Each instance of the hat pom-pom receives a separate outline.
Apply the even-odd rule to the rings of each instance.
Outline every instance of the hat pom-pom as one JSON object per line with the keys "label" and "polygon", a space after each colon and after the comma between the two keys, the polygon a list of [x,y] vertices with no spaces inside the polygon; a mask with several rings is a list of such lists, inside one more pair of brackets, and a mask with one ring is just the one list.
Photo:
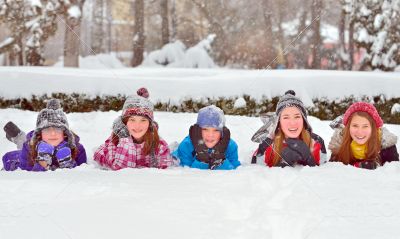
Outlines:
{"label": "hat pom-pom", "polygon": [[288,94],[295,96],[296,95],[295,91],[291,90],[289,90],[285,92],[285,95],[289,95]]}
{"label": "hat pom-pom", "polygon": [[138,88],[137,93],[138,95],[145,98],[149,98],[149,94],[148,90],[144,87],[143,87],[139,89]]}
{"label": "hat pom-pom", "polygon": [[47,107],[45,108],[56,110],[61,108],[61,104],[59,100],[57,99],[52,99],[47,102]]}

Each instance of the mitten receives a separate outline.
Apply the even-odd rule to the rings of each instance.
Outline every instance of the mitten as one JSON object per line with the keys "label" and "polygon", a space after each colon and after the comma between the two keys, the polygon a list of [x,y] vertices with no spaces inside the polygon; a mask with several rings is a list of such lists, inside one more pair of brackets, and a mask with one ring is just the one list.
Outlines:
{"label": "mitten", "polygon": [[120,138],[128,138],[130,135],[128,130],[126,126],[123,122],[122,120],[122,116],[119,116],[114,120],[112,128],[114,134],[118,136]]}
{"label": "mitten", "polygon": [[196,158],[200,161],[208,164],[210,161],[210,156],[208,152],[208,149],[204,142],[202,138],[202,134],[201,133],[202,129],[196,124],[194,125],[192,125],[189,130],[189,135],[195,150],[195,154]]}
{"label": "mitten", "polygon": [[58,162],[59,166],[59,168],[72,168],[76,166],[76,164],[75,160],[72,159],[71,154],[71,149],[67,146],[63,147],[62,147],[56,150],[55,156]]}
{"label": "mitten", "polygon": [[294,166],[298,163],[299,160],[301,160],[301,156],[299,153],[292,149],[288,147],[286,147],[282,150],[281,155],[282,161],[277,165],[281,167],[289,166],[293,167]]}
{"label": "mitten", "polygon": [[36,161],[41,162],[45,162],[49,167],[52,163],[52,159],[54,152],[55,148],[51,145],[43,141],[40,141],[37,146],[37,153],[38,153]]}
{"label": "mitten", "polygon": [[22,149],[23,143],[25,142],[26,138],[26,133],[20,130],[13,122],[9,121],[3,128],[6,134],[6,138],[10,141],[16,144],[18,149]]}
{"label": "mitten", "polygon": [[300,161],[299,159],[298,162],[299,163],[305,165],[311,166],[315,166],[316,165],[315,160],[312,155],[310,149],[305,143],[305,142],[299,139],[288,138],[286,141],[288,147],[293,150],[297,152],[301,157]]}
{"label": "mitten", "polygon": [[372,170],[377,168],[379,165],[379,163],[375,160],[363,160],[365,161],[358,162],[353,165],[360,168],[362,168]]}

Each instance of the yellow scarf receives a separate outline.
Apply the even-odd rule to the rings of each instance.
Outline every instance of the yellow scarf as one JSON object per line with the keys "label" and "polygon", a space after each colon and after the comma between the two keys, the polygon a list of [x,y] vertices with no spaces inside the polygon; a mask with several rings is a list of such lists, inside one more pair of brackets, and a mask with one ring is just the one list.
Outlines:
{"label": "yellow scarf", "polygon": [[366,159],[367,145],[365,144],[361,145],[357,143],[357,142],[353,140],[350,145],[352,153],[355,159]]}

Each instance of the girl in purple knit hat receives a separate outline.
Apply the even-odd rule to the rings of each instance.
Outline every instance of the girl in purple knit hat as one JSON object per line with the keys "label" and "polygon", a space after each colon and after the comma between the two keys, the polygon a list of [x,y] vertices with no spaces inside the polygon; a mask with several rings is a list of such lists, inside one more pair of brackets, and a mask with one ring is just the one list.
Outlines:
{"label": "girl in purple knit hat", "polygon": [[376,109],[373,105],[365,102],[358,102],[351,105],[347,110],[343,116],[340,116],[330,124],[335,130],[328,147],[332,152],[330,161],[341,162],[347,165],[349,164],[359,168],[374,169],[388,162],[399,161],[399,155],[396,148],[397,138],[396,136],[383,127],[383,122]]}
{"label": "girl in purple knit hat", "polygon": [[159,137],[157,124],[154,120],[153,112],[154,106],[148,99],[149,94],[146,88],[140,88],[136,95],[128,97],[123,105],[122,114],[114,121],[111,136],[94,152],[94,160],[99,163],[102,167],[117,170],[125,168],[141,168],[145,167],[166,168],[173,165],[173,160],[170,155],[170,151],[166,142]]}
{"label": "girl in purple knit hat", "polygon": [[61,168],[73,168],[87,162],[85,149],[79,142],[79,137],[70,130],[66,116],[61,107],[60,101],[56,99],[52,99],[47,103],[47,107],[41,110],[38,115],[36,125],[36,129],[26,134],[19,129],[16,125],[11,122],[7,123],[4,128],[7,138],[11,141],[17,144],[18,150],[6,153],[3,157],[3,161],[4,169],[8,171],[19,169],[30,171],[40,171],[55,170]]}

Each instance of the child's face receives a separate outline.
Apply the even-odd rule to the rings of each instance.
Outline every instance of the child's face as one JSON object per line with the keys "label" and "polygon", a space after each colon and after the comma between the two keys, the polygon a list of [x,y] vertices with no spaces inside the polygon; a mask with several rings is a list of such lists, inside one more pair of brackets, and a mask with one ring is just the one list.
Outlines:
{"label": "child's face", "polygon": [[148,129],[150,124],[149,120],[145,117],[141,116],[130,116],[126,124],[129,132],[132,137],[139,141],[143,139],[143,137],[146,133]]}
{"label": "child's face", "polygon": [[43,129],[41,132],[41,137],[43,141],[55,147],[56,146],[58,146],[64,139],[64,133],[63,129],[54,127],[50,127]]}
{"label": "child's face", "polygon": [[370,123],[367,118],[358,115],[354,115],[351,120],[349,129],[351,138],[357,143],[361,145],[366,143],[370,138],[371,136],[372,128]]}
{"label": "child's face", "polygon": [[280,127],[285,136],[285,138],[298,138],[301,133],[303,129],[304,122],[301,113],[299,109],[295,107],[287,107],[281,112],[280,119]]}
{"label": "child's face", "polygon": [[218,129],[214,128],[202,128],[201,134],[202,132],[202,138],[205,144],[208,148],[212,148],[218,143],[221,138],[221,133]]}

